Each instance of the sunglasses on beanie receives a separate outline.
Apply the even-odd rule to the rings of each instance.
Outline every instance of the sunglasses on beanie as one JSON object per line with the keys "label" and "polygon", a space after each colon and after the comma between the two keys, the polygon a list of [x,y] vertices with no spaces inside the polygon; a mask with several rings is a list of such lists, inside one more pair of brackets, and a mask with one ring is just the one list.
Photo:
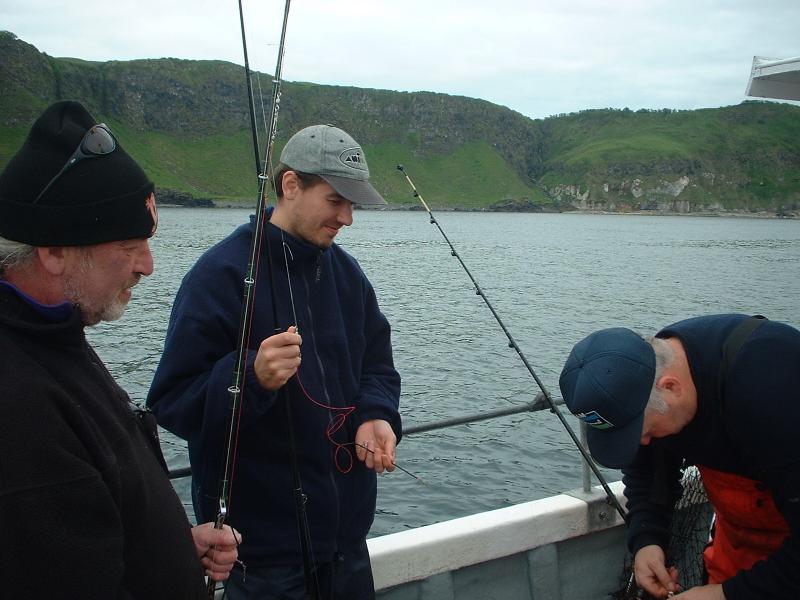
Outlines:
{"label": "sunglasses on beanie", "polygon": [[43,197],[61,176],[73,166],[82,160],[101,156],[109,154],[114,151],[117,145],[116,140],[109,128],[104,123],[100,123],[93,126],[87,131],[76,149],[61,169],[48,183],[35,199],[32,204],[37,204],[39,200]]}

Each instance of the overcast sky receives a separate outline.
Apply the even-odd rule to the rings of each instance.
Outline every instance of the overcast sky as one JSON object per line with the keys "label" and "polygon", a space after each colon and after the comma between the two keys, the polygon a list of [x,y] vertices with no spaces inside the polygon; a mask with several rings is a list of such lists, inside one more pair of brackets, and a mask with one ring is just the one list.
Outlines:
{"label": "overcast sky", "polygon": [[[285,80],[409,91],[425,90],[486,99],[535,118],[593,108],[689,109],[741,103],[754,55],[781,58],[800,57],[800,0],[294,0],[290,10],[284,66]],[[166,57],[225,60],[243,64],[237,3],[232,0],[0,0],[0,26],[52,56],[68,56],[97,61]],[[284,0],[243,0],[251,68],[264,72],[274,71]]]}

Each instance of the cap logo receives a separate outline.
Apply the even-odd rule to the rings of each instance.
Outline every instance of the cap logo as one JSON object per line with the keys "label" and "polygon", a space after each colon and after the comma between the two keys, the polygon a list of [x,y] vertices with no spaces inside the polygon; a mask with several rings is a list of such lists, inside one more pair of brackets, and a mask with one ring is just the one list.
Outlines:
{"label": "cap logo", "polygon": [[366,160],[365,159],[360,148],[345,149],[341,154],[339,158],[342,163],[351,168],[362,170],[367,170]]}
{"label": "cap logo", "polygon": [[595,411],[591,411],[586,413],[576,413],[576,416],[593,428],[602,430],[614,428],[614,425]]}

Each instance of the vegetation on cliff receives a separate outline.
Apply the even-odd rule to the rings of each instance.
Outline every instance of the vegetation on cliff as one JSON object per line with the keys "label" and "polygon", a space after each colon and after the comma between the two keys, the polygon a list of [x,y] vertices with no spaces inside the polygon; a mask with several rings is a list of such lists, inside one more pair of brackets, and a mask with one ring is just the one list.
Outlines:
{"label": "vegetation on cliff", "polygon": [[[416,202],[394,166],[402,163],[433,207],[496,210],[590,210],[680,212],[717,212],[729,210],[800,214],[800,107],[766,102],[745,102],[737,106],[691,111],[590,110],[536,121],[486,101],[427,92],[403,92],[287,82],[283,86],[277,150],[295,130],[313,123],[334,123],[351,133],[365,147],[374,183],[394,207],[412,207]],[[8,32],[0,33],[0,169],[21,144],[33,119],[53,100],[78,99],[117,133],[128,151],[138,159],[168,199],[182,203],[253,204],[257,188],[242,67],[221,61],[190,61],[173,59],[97,62],[50,57]],[[271,77],[260,73],[254,83],[270,95]]]}

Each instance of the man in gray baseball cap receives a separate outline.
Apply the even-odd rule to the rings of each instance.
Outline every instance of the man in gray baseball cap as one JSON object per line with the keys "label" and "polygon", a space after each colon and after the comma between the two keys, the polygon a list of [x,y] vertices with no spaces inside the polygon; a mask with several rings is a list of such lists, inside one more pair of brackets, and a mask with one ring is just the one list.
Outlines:
{"label": "man in gray baseball cap", "polygon": [[303,129],[295,134],[283,149],[280,159],[283,167],[278,166],[277,173],[289,169],[319,176],[331,186],[343,197],[357,205],[386,205],[386,202],[368,181],[370,174],[365,155],[358,143],[344,131],[331,125],[314,125]]}
{"label": "man in gray baseball cap", "polygon": [[[371,186],[365,152],[349,134],[331,125],[314,125],[297,132],[285,145],[273,177],[277,194],[276,206],[269,210],[259,263],[237,445],[238,452],[227,522],[245,535],[238,554],[247,571],[234,568],[226,590],[230,599],[261,598],[340,600],[373,600],[374,590],[366,537],[374,517],[377,473],[395,470],[395,447],[401,435],[399,408],[400,378],[393,364],[389,324],[379,308],[373,287],[355,259],[333,242],[340,229],[353,223],[353,205],[386,205],[384,198]],[[174,305],[164,351],[147,401],[163,427],[189,441],[195,515],[213,518],[217,511],[231,376],[242,304],[242,287],[254,230],[252,220],[205,253],[184,279]],[[292,481],[290,428],[294,433],[297,465],[302,485],[313,566],[312,583],[306,581]]]}

